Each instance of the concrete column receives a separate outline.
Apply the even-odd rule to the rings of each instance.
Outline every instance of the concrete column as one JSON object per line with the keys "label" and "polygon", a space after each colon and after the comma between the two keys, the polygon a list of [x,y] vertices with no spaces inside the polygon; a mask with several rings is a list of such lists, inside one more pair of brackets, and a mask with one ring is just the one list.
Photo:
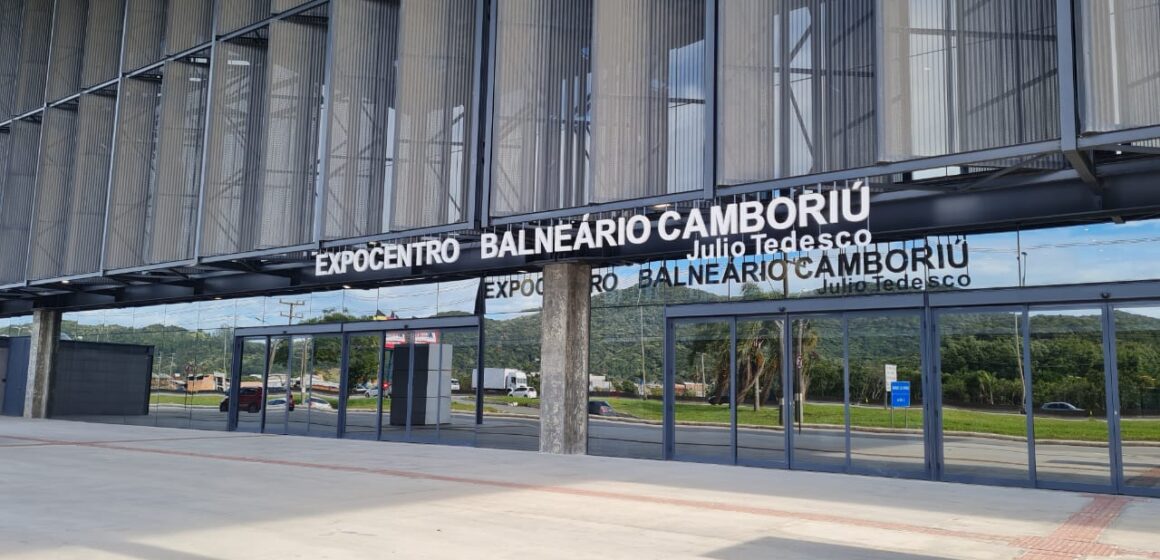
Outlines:
{"label": "concrete column", "polygon": [[590,266],[576,263],[549,264],[543,270],[544,284],[542,314],[540,417],[540,451],[545,453],[564,454],[587,454],[588,365],[591,275]]}
{"label": "concrete column", "polygon": [[24,410],[24,418],[47,418],[50,385],[61,328],[61,312],[54,310],[34,309],[31,331],[31,339]]}

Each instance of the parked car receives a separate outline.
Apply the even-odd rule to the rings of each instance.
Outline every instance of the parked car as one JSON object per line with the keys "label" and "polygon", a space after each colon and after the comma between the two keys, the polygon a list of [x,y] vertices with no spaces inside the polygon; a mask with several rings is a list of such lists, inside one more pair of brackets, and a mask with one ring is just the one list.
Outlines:
{"label": "parked car", "polygon": [[508,397],[524,397],[533,399],[538,398],[538,394],[535,388],[524,386],[518,386],[508,391]]}
{"label": "parked car", "polygon": [[461,389],[460,383],[458,379],[453,378],[450,383],[450,387],[452,391],[460,391]]}
{"label": "parked car", "polygon": [[615,416],[616,413],[609,403],[605,401],[589,401],[588,406],[588,412],[590,415],[611,416]]}
{"label": "parked car", "polygon": [[1044,404],[1040,408],[1040,412],[1045,414],[1064,415],[1078,416],[1087,414],[1086,410],[1066,402],[1049,402]]}

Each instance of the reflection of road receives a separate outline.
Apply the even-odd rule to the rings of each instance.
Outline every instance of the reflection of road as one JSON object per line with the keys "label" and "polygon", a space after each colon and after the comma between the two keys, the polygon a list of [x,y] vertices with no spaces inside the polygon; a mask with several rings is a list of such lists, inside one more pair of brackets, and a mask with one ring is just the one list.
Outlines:
{"label": "reflection of road", "polygon": [[[528,450],[538,450],[539,420],[528,407],[503,407],[519,409],[524,415],[485,414],[483,425],[476,425],[472,413],[453,412],[449,423],[436,426],[411,426],[410,441]],[[954,477],[980,477],[1028,480],[1027,441],[948,434],[944,439],[945,474]],[[850,444],[852,464],[856,470],[889,475],[904,474],[923,475],[924,451],[921,433],[878,433],[853,431]],[[1109,455],[1107,446],[1039,443],[1036,447],[1036,465],[1041,480],[1108,485]],[[591,454],[656,459],[663,457],[661,425],[620,421],[594,416],[589,419],[589,450]],[[179,405],[152,406],[147,416],[84,416],[71,419],[141,425],[218,430],[226,429],[227,414],[212,407],[183,407]],[[809,427],[794,433],[795,467],[841,468],[845,463],[844,431]],[[675,452],[680,459],[730,462],[730,432],[727,427],[679,425],[675,427]],[[297,407],[288,414],[284,408],[267,411],[266,432],[335,437],[338,424],[338,411]],[[750,464],[784,464],[784,432],[775,429],[739,428],[737,435],[739,460]],[[1128,485],[1160,487],[1160,446],[1134,445],[1128,441],[1124,446],[1124,470]],[[346,438],[374,439],[376,410],[351,409],[346,416]],[[383,439],[397,441],[407,440],[406,426],[390,426],[389,410],[384,410]],[[239,432],[260,432],[261,414],[239,413]]]}

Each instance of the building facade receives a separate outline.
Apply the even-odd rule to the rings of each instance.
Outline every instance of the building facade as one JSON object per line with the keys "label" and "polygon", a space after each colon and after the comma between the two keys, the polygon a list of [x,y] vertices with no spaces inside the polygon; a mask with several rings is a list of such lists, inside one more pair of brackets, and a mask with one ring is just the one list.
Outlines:
{"label": "building facade", "polygon": [[[10,338],[29,336],[26,375],[8,357],[3,413],[161,426],[438,443],[845,472],[1160,496],[1160,0],[0,0],[0,170],[0,320]],[[86,376],[85,361],[57,359],[61,338],[83,355],[122,349],[124,371]]]}

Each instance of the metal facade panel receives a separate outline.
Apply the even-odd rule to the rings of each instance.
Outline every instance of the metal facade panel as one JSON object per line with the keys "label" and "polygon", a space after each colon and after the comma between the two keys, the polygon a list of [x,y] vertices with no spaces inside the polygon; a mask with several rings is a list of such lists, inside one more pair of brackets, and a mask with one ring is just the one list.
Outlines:
{"label": "metal facade panel", "polygon": [[153,179],[153,165],[156,155],[156,135],[159,122],[160,95],[162,88],[160,81],[133,79],[121,81],[115,151],[108,211],[108,225],[105,241],[105,268],[124,268],[144,264],[144,239],[149,213],[150,190]]}
{"label": "metal facade panel", "polygon": [[197,220],[198,202],[201,177],[209,72],[207,65],[182,62],[166,63],[161,95],[160,120],[158,128],[156,158],[154,162],[154,178],[151,186],[149,217],[146,223],[145,242],[142,264],[149,264],[180,261],[192,258]]}
{"label": "metal facade panel", "polygon": [[29,234],[33,209],[41,126],[38,122],[23,120],[11,123],[7,166],[2,192],[0,192],[0,264],[0,281],[5,284],[25,281],[25,266],[27,261]]}
{"label": "metal facade panel", "polygon": [[217,5],[218,13],[216,35],[222,35],[260,21],[270,16],[272,0],[218,0]]}
{"label": "metal facade panel", "polygon": [[89,94],[81,97],[79,101],[75,154],[70,202],[66,222],[63,226],[67,231],[66,242],[62,249],[62,268],[58,275],[69,276],[100,271],[101,238],[104,231],[116,98],[106,94]]}
{"label": "metal facade panel", "polygon": [[315,189],[319,171],[318,152],[327,33],[325,25],[278,21],[271,24],[268,66],[269,101],[266,105],[265,129],[266,135],[260,213],[251,219],[257,220],[254,249],[292,245],[312,241]]}
{"label": "metal facade panel", "polygon": [[52,31],[48,80],[46,90],[46,99],[51,102],[75,93],[80,90],[80,82],[85,32],[88,10],[88,0],[62,0],[57,3]]}
{"label": "metal facade panel", "polygon": [[742,184],[812,173],[872,165],[876,159],[875,82],[874,54],[875,24],[874,3],[863,0],[810,0],[802,2],[771,2],[767,0],[734,0],[720,4],[721,30],[718,58],[718,120],[717,155],[719,184]]}
{"label": "metal facade panel", "polygon": [[1059,137],[1059,98],[1056,51],[1055,0],[1031,0],[1025,1],[987,0],[914,3],[907,0],[880,0],[881,45],[879,79],[884,87],[883,109],[884,143],[880,160],[893,161],[1043,141]]}
{"label": "metal facade panel", "polygon": [[50,40],[53,16],[54,0],[25,0],[23,8],[19,53],[19,66],[15,83],[16,87],[12,114],[20,114],[42,106],[45,98],[45,86],[48,69]]}
{"label": "metal facade panel", "polygon": [[269,38],[264,41],[247,39],[245,43],[227,42],[219,45],[215,68],[212,117],[204,198],[200,250],[202,255],[220,255],[305,243],[312,237],[314,191],[317,177],[318,130],[325,61],[326,28],[323,20],[276,21],[260,32]]}
{"label": "metal facade panel", "polygon": [[[15,84],[18,76],[23,0],[0,0],[0,83],[7,84]],[[6,119],[14,113],[13,106],[15,88],[11,87],[0,88],[0,118]]]}
{"label": "metal facade panel", "polygon": [[495,87],[491,182],[491,211],[493,215],[507,215],[583,205],[587,200],[589,170],[587,152],[589,148],[589,97],[591,86],[592,3],[588,1],[560,0],[503,0],[499,5],[494,83]]}
{"label": "metal facade panel", "polygon": [[66,241],[68,212],[70,205],[77,118],[77,112],[74,107],[61,109],[52,108],[45,111],[41,126],[42,134],[39,158],[39,170],[36,177],[36,199],[33,215],[32,234],[28,248],[29,254],[28,279],[42,279],[57,276],[62,268],[63,247]]}
{"label": "metal facade panel", "polygon": [[331,69],[327,173],[322,228],[322,236],[329,239],[368,235],[384,230],[383,207],[385,185],[393,174],[391,169],[394,159],[392,139],[395,119],[397,39],[401,7],[396,3],[351,0],[332,4],[331,40],[333,53]]}
{"label": "metal facade panel", "polygon": [[266,46],[264,42],[246,41],[245,43],[223,42],[215,50],[210,136],[208,140],[200,251],[206,255],[225,254],[249,250],[254,244],[249,217],[258,210],[261,174],[261,155],[263,151],[265,105],[266,101]]}
{"label": "metal facade panel", "polygon": [[214,0],[167,0],[166,21],[166,27],[164,43],[164,53],[173,54],[181,52],[208,42],[212,36],[213,12]]}
{"label": "metal facade panel", "polygon": [[1083,130],[1087,132],[1107,131],[1160,124],[1160,105],[1156,101],[1160,96],[1160,0],[1086,0],[1079,3],[1081,14],[1079,25],[1083,44],[1082,59],[1084,95]]}
{"label": "metal facade panel", "polygon": [[125,12],[126,0],[88,0],[88,15],[84,41],[81,83],[81,87],[90,87],[118,77]]}
{"label": "metal facade panel", "polygon": [[403,2],[398,67],[398,98],[394,179],[388,186],[389,217],[387,226],[393,231],[413,229],[461,222],[466,219],[467,188],[472,182],[468,175],[469,163],[475,152],[469,137],[475,116],[472,102],[475,14],[474,0],[425,0]]}
{"label": "metal facade panel", "polygon": [[126,10],[123,57],[123,66],[125,71],[131,71],[160,60],[163,54],[163,41],[167,17],[167,2],[156,0],[127,0]]}
{"label": "metal facade panel", "polygon": [[612,202],[703,189],[704,145],[706,134],[704,58],[705,46],[705,0],[595,0],[593,9],[591,163],[592,177],[590,202]]}

